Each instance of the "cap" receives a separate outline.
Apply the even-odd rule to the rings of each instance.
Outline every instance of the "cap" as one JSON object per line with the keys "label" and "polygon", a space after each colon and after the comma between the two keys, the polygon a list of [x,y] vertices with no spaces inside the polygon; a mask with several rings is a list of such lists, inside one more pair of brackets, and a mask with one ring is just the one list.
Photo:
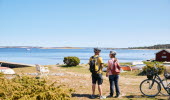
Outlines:
{"label": "cap", "polygon": [[102,50],[98,48],[94,48],[94,52],[100,51],[99,52]]}
{"label": "cap", "polygon": [[116,52],[114,51],[110,51],[110,54],[116,55]]}

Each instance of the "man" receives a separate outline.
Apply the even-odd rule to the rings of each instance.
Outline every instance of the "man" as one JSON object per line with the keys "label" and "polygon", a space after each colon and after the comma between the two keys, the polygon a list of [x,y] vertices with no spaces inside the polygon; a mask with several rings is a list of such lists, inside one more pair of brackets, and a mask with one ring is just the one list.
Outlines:
{"label": "man", "polygon": [[[90,66],[90,70],[92,73],[92,93],[91,98],[94,99],[95,97],[94,98],[95,93],[96,83],[98,83],[98,88],[100,97],[98,98],[103,99],[107,98],[103,96],[102,95],[102,86],[103,80],[102,76],[103,62],[102,57],[99,56],[101,51],[100,49],[96,48],[94,48],[94,56],[91,57],[89,61]],[[95,61],[94,68],[92,72],[91,66],[92,67],[94,66],[91,64],[94,59]]]}

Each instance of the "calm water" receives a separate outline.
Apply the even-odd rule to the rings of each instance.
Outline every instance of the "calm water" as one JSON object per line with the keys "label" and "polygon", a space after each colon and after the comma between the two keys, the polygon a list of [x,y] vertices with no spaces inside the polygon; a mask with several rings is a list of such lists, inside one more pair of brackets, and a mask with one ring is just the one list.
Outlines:
{"label": "calm water", "polygon": [[[63,63],[63,58],[67,56],[76,56],[80,58],[81,59],[81,63],[88,63],[88,59],[93,55],[93,49],[36,49],[34,48],[30,50],[28,50],[24,48],[0,48],[0,61],[6,61],[22,63],[31,64],[40,64],[45,65],[52,64]],[[141,61],[154,58],[157,51],[158,50],[123,50],[119,49],[114,51],[118,52],[117,53],[117,58],[118,58],[120,62],[128,62],[137,61]],[[101,55],[102,56],[105,63],[106,63],[109,58],[108,55],[110,50],[102,50]]]}

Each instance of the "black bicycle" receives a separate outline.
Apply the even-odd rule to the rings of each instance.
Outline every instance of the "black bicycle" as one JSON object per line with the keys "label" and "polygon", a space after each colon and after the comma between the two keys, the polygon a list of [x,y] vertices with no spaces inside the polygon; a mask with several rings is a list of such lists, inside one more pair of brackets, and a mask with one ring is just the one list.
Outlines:
{"label": "black bicycle", "polygon": [[158,68],[154,67],[154,70],[148,70],[146,74],[147,74],[147,78],[149,78],[141,82],[140,86],[140,90],[143,95],[151,97],[157,96],[160,92],[162,95],[169,96],[170,94],[170,83],[167,82],[167,79],[165,73],[164,74],[165,78],[164,76],[164,80],[163,78],[162,80],[158,74]]}

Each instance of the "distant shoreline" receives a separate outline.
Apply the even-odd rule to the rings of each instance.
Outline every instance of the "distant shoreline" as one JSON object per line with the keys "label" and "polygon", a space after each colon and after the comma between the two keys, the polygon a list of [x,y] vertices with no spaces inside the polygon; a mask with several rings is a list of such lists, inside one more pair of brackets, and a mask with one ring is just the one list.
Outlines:
{"label": "distant shoreline", "polygon": [[85,48],[77,47],[38,47],[24,46],[0,46],[0,48],[22,48],[29,49],[33,48],[42,49],[83,49]]}
{"label": "distant shoreline", "polygon": [[84,48],[72,47],[45,47],[41,48],[38,49],[82,49]]}
{"label": "distant shoreline", "polygon": [[[162,49],[137,49],[133,48],[135,49],[129,48],[103,48],[101,49],[111,50],[115,50],[119,49],[126,50],[164,50]],[[170,50],[170,49],[166,49],[166,50]]]}
{"label": "distant shoreline", "polygon": [[[27,46],[0,46],[0,48],[21,48],[30,49],[34,48],[41,49],[86,49],[82,47],[41,47]],[[119,49],[128,50],[163,50],[161,49],[147,49],[145,48],[146,49],[142,48],[144,49],[139,49],[135,48],[137,49],[133,48],[102,48],[100,49],[113,50]],[[170,49],[166,49],[166,50],[170,50]]]}
{"label": "distant shoreline", "polygon": [[[164,50],[162,49],[128,49],[131,50]],[[166,49],[166,50],[170,50],[170,49]]]}

